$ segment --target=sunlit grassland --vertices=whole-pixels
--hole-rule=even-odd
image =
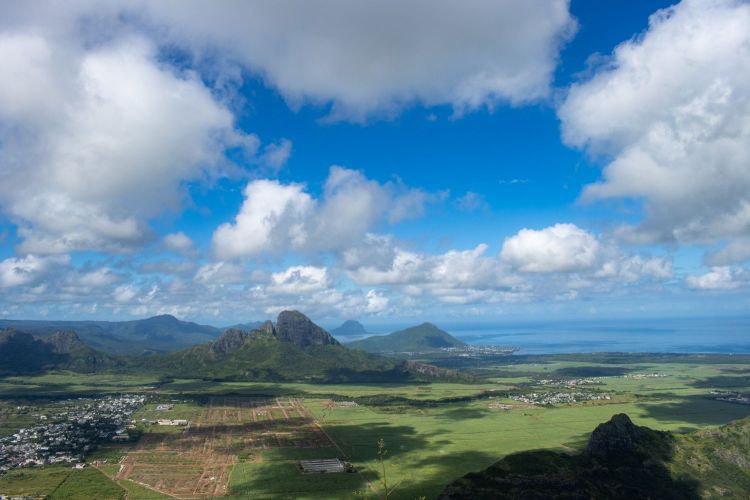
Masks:
[[[125,490],[107,477],[102,472],[92,468],[81,470],[73,470],[70,466],[56,465],[26,469],[12,470],[0,479],[0,494],[29,496],[36,498],[47,498],[51,500],[88,500],[92,499],[103,500],[119,500],[125,498]]]
[[[581,447],[594,427],[617,413],[628,413],[636,424],[678,432],[711,427],[750,415],[750,406],[720,401],[710,394],[712,390],[750,391],[750,366],[731,362],[704,364],[692,357],[683,362],[589,363],[581,361],[550,361],[492,366],[474,370],[481,377],[477,383],[333,384],[222,382],[181,379],[162,384],[157,391],[151,391],[148,403],[134,416],[138,418],[193,418],[203,410],[209,396],[292,396],[299,398],[339,448],[274,448],[238,457],[230,481],[230,495],[239,498],[353,498],[355,491],[366,491],[369,483],[377,487],[381,475],[376,458],[378,439],[384,439],[388,452],[386,463],[389,484],[397,486],[393,498],[435,497],[447,483],[468,472],[483,469],[511,452],[547,448],[569,451]],[[65,387],[72,388],[71,394],[130,391],[159,383],[155,378],[53,374],[42,377],[14,377],[0,381],[0,394],[5,398],[65,395]],[[62,469],[48,468],[17,470],[0,480],[0,493],[32,493],[61,484]],[[590,390],[611,394],[611,399],[545,407],[522,404],[508,397],[518,393],[567,391]],[[298,459],[343,457],[351,460],[361,473],[305,476],[296,468]],[[143,487],[120,480],[114,487],[128,489],[130,499],[159,497]],[[596,384],[565,388],[554,381],[593,377]],[[174,401],[174,410],[156,412],[156,403]],[[342,408],[331,401],[356,401],[360,406]],[[492,409],[494,403],[513,405],[511,410]],[[159,432],[181,432],[180,428],[159,429]],[[540,379],[553,381],[541,385]]]

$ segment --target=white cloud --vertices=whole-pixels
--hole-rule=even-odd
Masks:
[[[750,234],[750,59],[750,3],[738,0],[685,0],[677,5],[654,14],[645,33],[618,46],[609,61],[598,69],[590,80],[574,85],[559,110],[565,142],[614,159],[605,167],[603,181],[588,186],[583,195],[588,200],[618,197],[633,197],[645,200],[645,219],[640,226],[623,228],[618,234],[633,241],[702,242]]]
[[[269,168],[272,172],[277,173],[286,164],[292,153],[292,142],[287,139],[283,139],[277,143],[272,143],[265,146],[262,153],[259,158],[259,163],[263,166]]]
[[[192,240],[183,232],[167,234],[164,238],[164,246],[168,249],[179,253],[190,254],[194,249]]]
[[[137,289],[133,285],[128,284],[119,286],[114,290],[113,295],[114,300],[118,303],[129,303],[135,299],[138,294]]]
[[[248,183],[244,191],[245,199],[234,222],[222,224],[214,233],[213,245],[216,255],[223,259],[236,257],[255,256],[265,252],[283,251],[325,251],[346,249],[355,244],[373,226],[385,221],[395,223],[405,218],[419,216],[424,209],[424,204],[436,198],[418,189],[408,189],[402,185],[388,182],[383,184],[368,179],[359,171],[333,166],[326,181],[321,199],[315,199],[305,191],[305,186],[301,184],[284,184],[274,180],[259,180]]]
[[[490,208],[483,195],[470,191],[455,200],[455,205],[459,210],[467,212],[473,212],[479,210],[484,210]]]
[[[271,274],[270,282],[267,288],[271,293],[295,295],[305,294],[322,291],[330,287],[331,283],[327,268],[323,267],[307,266],[292,266],[284,271]]]
[[[282,185],[279,181],[269,180],[259,180],[248,183],[244,190],[245,200],[233,223],[225,223],[218,227],[213,236],[213,248],[219,258],[228,258],[242,256],[250,256],[281,248],[297,248],[303,246],[307,240],[305,221],[314,209],[314,201],[304,190],[304,186],[300,184]]]
[[[505,239],[500,255],[501,259],[522,272],[566,272],[588,270],[597,265],[600,257],[600,245],[595,236],[572,224],[558,224],[541,230],[522,229],[515,235]]]
[[[59,256],[43,257],[32,255],[28,255],[24,257],[13,257],[0,261],[0,287],[16,287],[16,286],[33,284],[37,282],[55,268],[61,266],[67,265],[70,259],[66,256]]]
[[[370,314],[380,313],[384,311],[388,308],[390,302],[388,297],[381,292],[376,290],[369,290],[366,295],[366,302],[365,311]]]
[[[195,73],[176,71],[157,61],[155,48],[142,38],[132,38],[82,51],[74,42],[35,34],[22,34],[0,31],[0,58],[4,63],[4,77],[0,79],[0,142],[4,151],[0,161],[0,202],[19,226],[19,233],[24,239],[20,250],[47,253],[81,249],[116,249],[135,245],[150,235],[144,221],[169,209],[180,208],[180,183],[219,173],[226,147],[257,147],[257,139],[234,130],[232,113],[216,100]]]
[[[601,267],[594,272],[592,276],[598,278],[614,279],[625,283],[635,282],[647,277],[655,279],[668,279],[673,276],[672,263],[672,259],[668,257],[645,257],[638,255],[613,255],[610,260],[605,260]]]
[[[237,284],[245,282],[247,278],[245,271],[240,265],[229,262],[215,262],[201,266],[197,271],[194,278],[196,282],[208,285]]]
[[[341,261],[347,269],[347,275],[360,286],[391,286],[410,296],[421,296],[426,293],[441,302],[454,304],[506,302],[516,301],[527,296],[528,287],[522,278],[510,272],[505,265],[498,260],[486,256],[487,245],[481,244],[470,250],[453,250],[437,255],[427,255],[404,250],[396,246],[392,239],[369,235],[366,244],[343,254]]]
[[[705,263],[714,266],[723,266],[750,260],[750,238],[738,238],[730,242],[720,249],[706,254],[704,258]]]
[[[503,102],[520,103],[547,97],[560,46],[573,34],[575,23],[568,11],[568,0],[472,0],[461,2],[438,0],[407,2],[390,0],[381,2],[317,1],[287,1],[265,2],[224,1],[208,4],[202,1],[152,2],[138,8],[140,14],[166,26],[170,37],[201,52],[207,47],[219,47],[278,89],[290,104],[333,102],[333,118],[362,119],[370,115],[393,112],[414,101],[429,105],[450,104],[458,111]]]
[[[93,271],[85,272],[77,279],[77,283],[81,286],[91,288],[91,289],[104,287],[120,280],[122,278],[108,268],[101,268]]]
[[[719,267],[714,267],[707,273],[700,275],[687,275],[686,282],[691,289],[706,290],[725,290],[738,288],[747,282],[747,278],[741,270],[734,270],[727,266],[721,266]]]
[[[547,97],[561,46],[574,34],[576,24],[569,12],[569,0],[471,0],[459,3],[448,0],[422,0],[406,3],[393,0],[370,2],[284,0],[267,2],[185,0],[180,2],[113,1],[103,5],[96,1],[82,0],[67,2],[6,2],[0,26],[16,28],[31,25],[69,38],[75,31],[84,31],[87,43],[110,39],[123,33],[146,32],[158,37],[161,43],[179,46],[192,52],[196,60],[211,59],[222,53],[218,81],[238,79],[238,71],[227,67],[237,63],[280,91],[290,105],[333,103],[332,117],[359,120],[372,115],[389,115],[412,103],[452,106],[458,112],[505,102],[517,104]]]

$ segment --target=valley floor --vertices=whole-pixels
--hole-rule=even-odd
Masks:
[[[34,407],[37,414],[56,399],[88,394],[130,392],[147,395],[147,403],[133,416],[142,435],[135,444],[107,445],[87,457],[89,462],[106,458],[108,463],[76,471],[65,465],[16,469],[0,477],[0,493],[55,498],[92,498],[91,491],[101,492],[96,498],[209,498],[219,496],[239,498],[379,498],[383,493],[381,465],[378,461],[378,440],[384,440],[386,476],[392,499],[434,498],[451,481],[471,471],[482,470],[507,454],[528,449],[578,450],[596,425],[619,413],[627,413],[637,425],[677,432],[708,428],[750,416],[750,366],[744,358],[692,356],[669,361],[641,356],[634,362],[565,361],[550,357],[519,364],[486,365],[474,370],[480,382],[472,384],[432,383],[417,384],[319,385],[296,383],[254,383],[189,380],[160,381],[146,377],[92,376],[64,373],[33,377],[10,377],[0,381],[0,434],[7,435],[34,424],[33,416],[16,408]],[[302,474],[297,466],[301,459],[341,458],[352,463],[357,473]],[[160,419],[187,419],[187,426],[166,426],[147,423]],[[169,409],[156,410],[161,403]]]

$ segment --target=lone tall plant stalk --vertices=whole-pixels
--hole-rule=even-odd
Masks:
[[[386,467],[385,462],[385,458],[389,451],[386,449],[384,440],[381,438],[378,442],[378,447],[377,456],[381,466],[382,476],[381,481],[383,488],[383,499],[388,500],[390,492],[388,488],[387,475]]]

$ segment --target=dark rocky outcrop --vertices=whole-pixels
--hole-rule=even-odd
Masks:
[[[39,373],[52,369],[63,369],[84,372],[91,372],[101,368],[110,368],[118,365],[119,361],[113,357],[95,350],[86,345],[75,332],[56,332],[47,337],[39,338],[27,333],[10,330],[2,330],[0,334],[0,375],[19,374],[32,374]]]
[[[251,334],[248,332],[237,329],[228,329],[215,341],[211,343],[211,350],[218,355],[226,355],[240,348]]]
[[[635,425],[626,414],[616,414],[609,421],[598,425],[592,433],[587,445],[585,452],[589,456],[601,458],[623,456],[635,452],[637,443],[643,435],[641,428]]]
[[[68,354],[88,348],[81,340],[75,332],[71,331],[67,331],[63,332],[57,332],[46,338],[42,338],[41,341],[49,345],[52,349],[52,351],[58,354]]]
[[[340,343],[323,329],[314,323],[305,315],[297,311],[283,311],[279,314],[275,328],[275,335],[278,340],[292,343],[298,346],[303,347],[315,345],[337,345]]]
[[[268,335],[275,336],[275,328],[272,321],[268,320],[267,319],[257,330],[264,333]]]
[[[447,486],[438,498],[442,500],[513,499],[637,499],[696,499],[700,497],[697,480],[676,476],[670,468],[675,456],[675,438],[668,433],[637,426],[624,414],[619,414],[595,428],[583,453],[571,455],[548,450],[530,451],[510,455],[481,472],[468,474]]]

